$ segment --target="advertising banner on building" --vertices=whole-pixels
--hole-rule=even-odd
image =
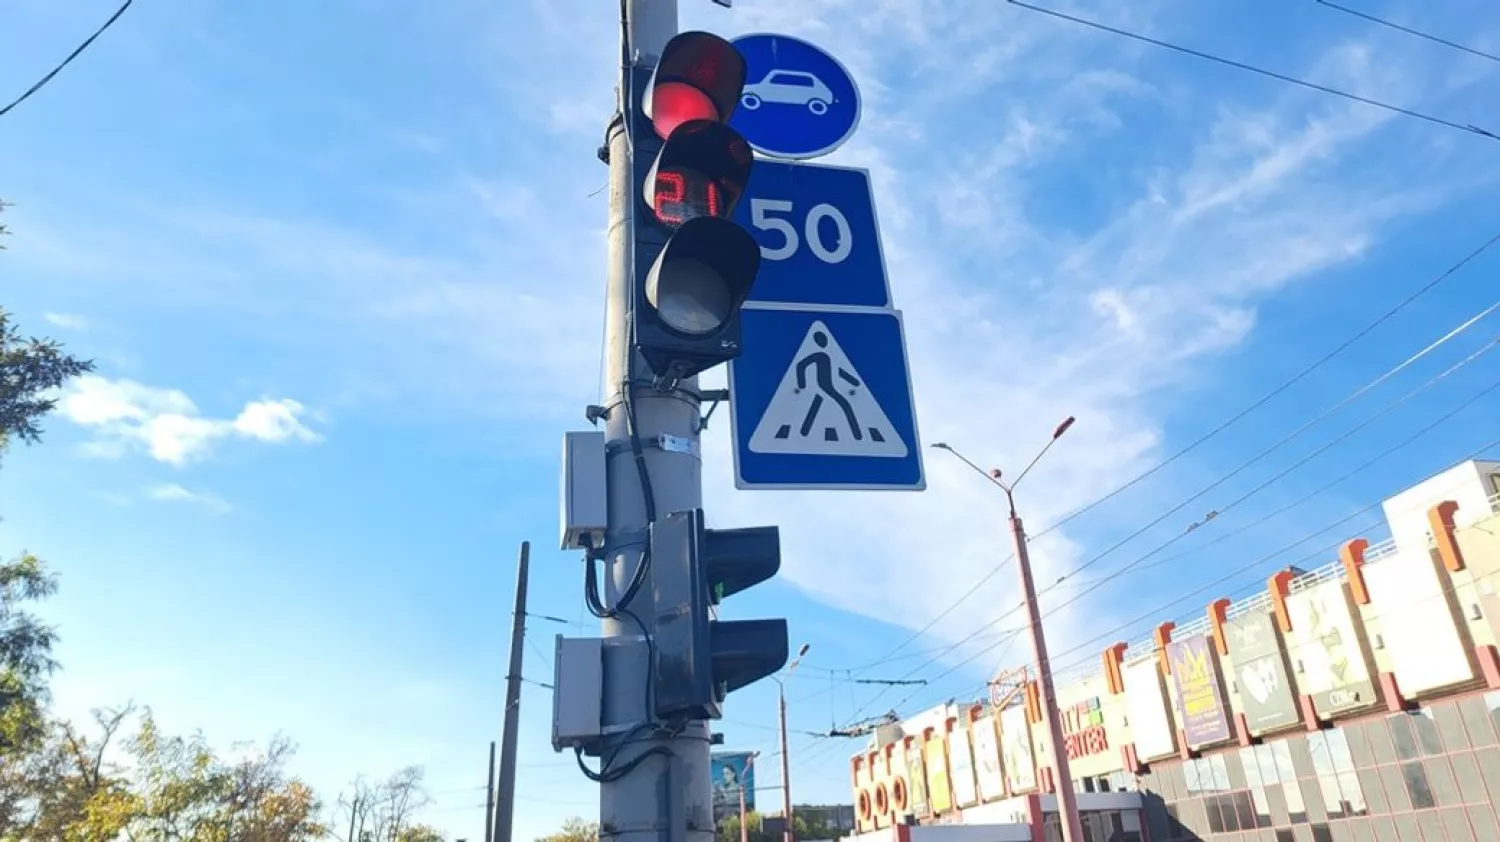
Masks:
[[[711,768],[714,812],[716,821],[731,815],[738,816],[742,793],[746,812],[755,810],[754,768],[751,754],[746,752],[730,753],[712,753],[711,758]]]
[[[924,749],[928,783],[927,792],[930,810],[933,814],[941,814],[951,811],[953,805],[948,766],[945,737],[940,735],[928,739]]]
[[[1024,706],[1018,705],[1001,712],[1000,719],[1002,762],[1009,790],[1013,794],[1034,790],[1037,786],[1036,767],[1030,728]]]
[[[949,734],[949,764],[954,800],[957,806],[961,807],[973,805],[979,800],[971,747],[970,731],[967,727],[959,726]]]
[[[912,815],[923,816],[929,812],[925,766],[923,759],[923,746],[919,740],[914,740],[908,747],[905,753],[908,799],[908,810]]]
[[[1137,757],[1144,762],[1174,754],[1177,750],[1174,728],[1167,708],[1164,688],[1156,656],[1151,656],[1122,665],[1121,671],[1124,684],[1127,710]]]
[[[1301,717],[1294,686],[1290,678],[1280,633],[1270,615],[1261,610],[1228,621],[1223,625],[1229,648],[1229,657],[1238,692],[1241,711],[1251,735],[1259,735],[1297,724]]]
[[[1105,676],[1099,674],[1075,683],[1066,684],[1057,689],[1057,705],[1071,772],[1075,778],[1108,775],[1123,769],[1123,758],[1117,744],[1123,726],[1117,697],[1110,693]],[[1050,756],[1043,758],[1044,748],[1039,746],[1039,763],[1051,766],[1053,762]]]
[[[1287,641],[1287,650],[1294,669],[1298,669],[1300,691],[1311,696],[1316,712],[1325,717],[1366,708],[1378,702],[1377,689],[1372,681],[1367,653],[1361,633],[1354,620],[1354,608],[1341,580],[1332,580],[1289,595],[1285,602],[1293,627]]]
[[[1180,725],[1189,746],[1196,747],[1227,741],[1233,737],[1224,696],[1216,651],[1205,635],[1195,635],[1169,643],[1167,651],[1173,683],[1176,693]]]
[[[1004,798],[1006,794],[1004,775],[1002,769],[998,737],[998,723],[996,718],[987,716],[974,721],[971,729],[975,771],[980,798],[986,802]]]
[[[1471,659],[1471,651],[1457,625],[1446,574],[1441,573],[1426,546],[1418,550],[1402,550],[1363,567],[1366,587],[1372,601],[1365,611],[1378,623],[1400,690],[1409,696],[1470,681],[1474,678],[1475,665]]]

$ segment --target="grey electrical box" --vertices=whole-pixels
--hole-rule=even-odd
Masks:
[[[588,549],[602,546],[607,522],[607,501],[605,439],[602,431],[565,432],[563,445],[561,487],[561,549]]]
[[[601,737],[603,677],[603,640],[599,638],[566,638],[560,635],[556,639],[552,745],[556,751],[577,747],[588,747]]]

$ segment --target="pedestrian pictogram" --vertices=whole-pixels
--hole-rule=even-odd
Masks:
[[[871,391],[823,321],[813,321],[749,441],[749,450],[759,453],[905,458],[908,448]]]

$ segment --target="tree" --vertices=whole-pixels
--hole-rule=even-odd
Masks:
[[[444,842],[444,838],[440,832],[426,824],[417,824],[402,831],[397,838],[397,842]]]
[[[23,604],[50,596],[56,589],[56,580],[35,556],[24,553],[14,561],[0,564],[0,758],[19,752],[35,744],[45,734],[44,708],[47,698],[47,680],[57,665],[50,654],[56,639],[55,631],[23,608]]]
[[[122,708],[92,712],[99,736],[92,738],[69,723],[51,723],[45,744],[16,762],[0,766],[0,803],[0,839],[11,833],[26,839],[67,839],[82,842],[110,842],[116,839],[138,809],[138,802],[120,769],[106,760],[114,738],[134,708],[128,705]]]
[[[578,817],[572,817],[565,821],[561,830],[551,835],[537,839],[536,842],[599,842],[599,826],[597,822],[590,822]]]
[[[23,337],[4,308],[0,308],[0,446],[13,437],[29,444],[37,443],[41,437],[40,420],[56,406],[55,390],[74,377],[93,371],[95,366],[93,360],[81,360],[64,352],[60,343],[53,340]]]
[[[320,806],[312,790],[300,780],[286,776],[285,765],[294,751],[290,743],[280,737],[273,739],[265,751],[246,751],[249,747],[240,747],[245,757],[232,765],[222,762],[208,746],[200,733],[187,738],[163,735],[149,711],[143,715],[140,729],[129,745],[137,767],[135,778],[139,808],[126,826],[132,838],[189,842],[302,842],[321,838],[328,832],[317,820]]]

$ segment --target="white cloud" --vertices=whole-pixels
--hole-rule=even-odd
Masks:
[[[222,498],[209,493],[195,492],[175,483],[166,483],[147,487],[144,492],[148,498],[157,501],[186,503],[201,506],[216,514],[227,514],[233,507]]]
[[[133,448],[143,448],[153,459],[179,467],[207,455],[214,443],[227,438],[238,437],[278,444],[293,439],[306,442],[318,441],[321,437],[302,423],[305,407],[291,399],[264,399],[247,403],[235,418],[226,420],[204,417],[190,398],[180,390],[149,386],[129,380],[114,380],[90,373],[76,379],[59,395],[58,410],[63,417],[94,432],[97,438],[83,446],[86,455],[104,458],[119,458]]]
[[[75,314],[56,312],[48,312],[43,314],[43,318],[52,325],[67,330],[83,330],[87,328],[89,323],[84,317]]]

